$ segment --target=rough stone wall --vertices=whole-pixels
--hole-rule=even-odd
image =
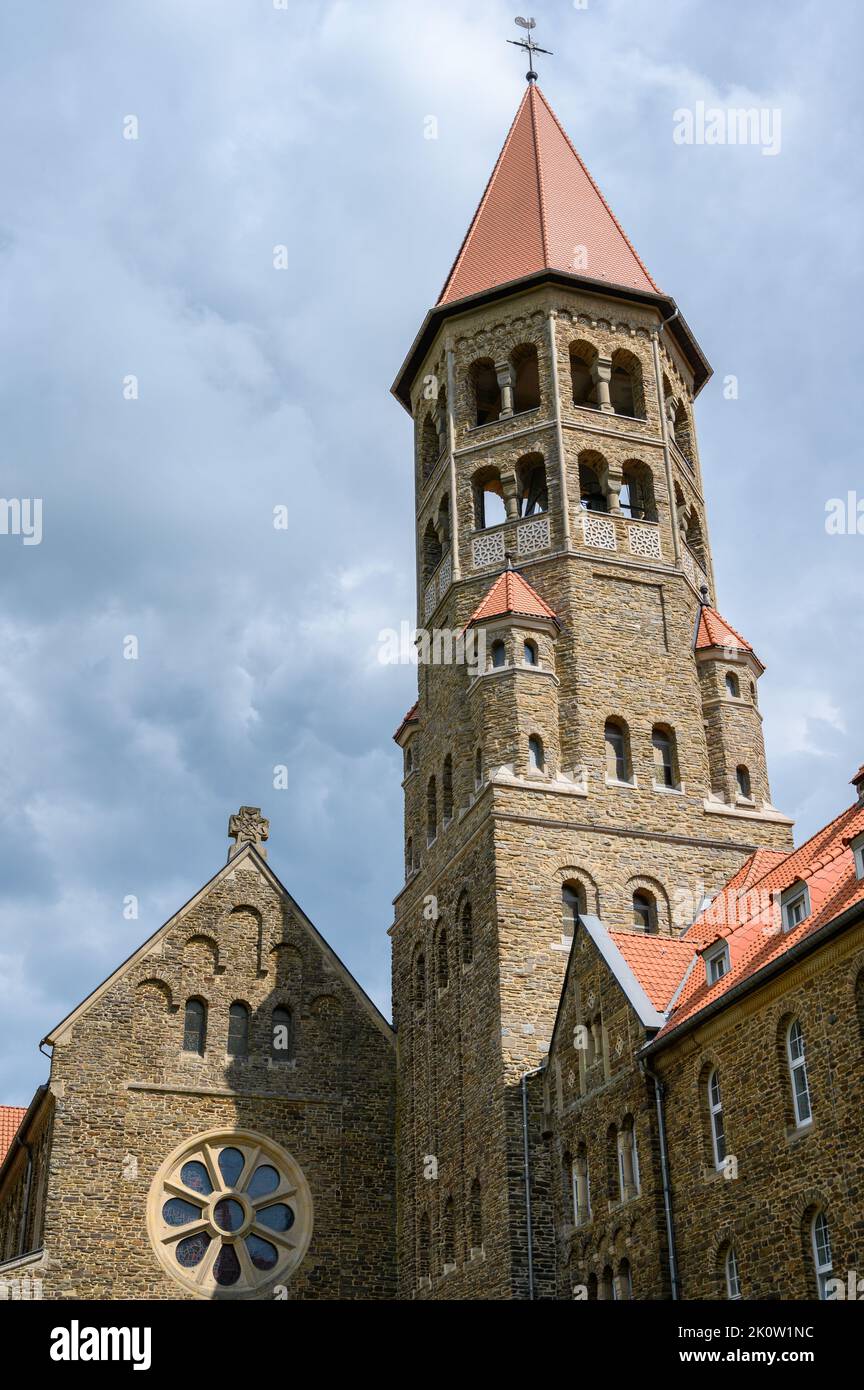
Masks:
[[[752,798],[759,804],[771,801],[761,717],[756,701],[755,674],[748,663],[736,663],[725,659],[709,660],[703,654],[698,663],[713,791],[734,807],[739,796],[736,774],[737,766],[746,765],[750,775]],[[739,683],[740,697],[731,696],[726,686],[727,673],[734,674]]]
[[[630,1265],[633,1297],[638,1300],[666,1299],[670,1294],[658,1134],[652,1084],[640,1071],[635,1054],[647,1039],[647,1033],[585,929],[578,930],[554,1042],[544,1076],[545,1128],[548,1138],[560,1298],[587,1297],[591,1275],[601,1287],[603,1270],[609,1267],[617,1275],[622,1259]],[[611,1124],[619,1130],[629,1116],[635,1125],[639,1178],[636,1194],[622,1194],[617,1178],[610,1187],[608,1168],[608,1131]],[[581,1145],[585,1145],[590,1193],[590,1219],[576,1225],[572,1186],[572,1163]],[[603,1051],[591,1065],[580,1029],[599,1016]]]
[[[685,1299],[724,1298],[723,1248],[734,1243],[744,1299],[808,1300],[818,1296],[808,1224],[816,1207],[824,1207],[829,1223],[835,1276],[845,1279],[850,1269],[864,1275],[861,1090],[864,1004],[864,929],[857,927],[694,1033],[657,1054],[653,1064],[667,1086],[666,1112],[682,1295]],[[813,1120],[810,1127],[795,1129],[788,1065],[784,1054],[786,1026],[797,1017],[804,1033]],[[707,1117],[706,1076],[715,1066],[719,1073],[728,1153],[737,1160],[737,1176],[728,1180],[714,1168]]]
[[[26,1147],[19,1146],[9,1165],[0,1192],[0,1263],[15,1259],[39,1248],[41,1243],[53,1120],[53,1103],[47,1095],[22,1138]]]
[[[395,1292],[394,1111],[395,1048],[283,896],[246,857],[197,900],[145,958],[134,963],[62,1033],[54,1049],[50,1087],[56,1108],[44,1224],[46,1298],[171,1299],[191,1297],[160,1269],[145,1229],[149,1184],[165,1158],[180,1143],[214,1127],[252,1129],[285,1147],[299,1163],[310,1186],[315,1210],[311,1247],[287,1286],[289,1299],[384,1298]],[[208,1031],[204,1056],[182,1051],[185,1003],[193,995],[208,1003]],[[270,1059],[271,1014],[276,1004],[293,1009],[296,1042],[290,1062]],[[227,1056],[228,1008],[236,1000],[252,1010],[249,1059]]]

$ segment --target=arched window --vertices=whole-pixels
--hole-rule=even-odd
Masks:
[[[435,840],[437,833],[437,791],[436,780],[434,776],[429,779],[427,787],[427,844],[431,844]]]
[[[644,418],[645,413],[643,395],[641,364],[638,357],[627,349],[616,349],[611,358],[612,363],[609,388],[610,401],[615,413],[634,418]]]
[[[520,460],[517,466],[519,514],[522,518],[548,511],[548,494],[545,464],[541,455],[531,454]]]
[[[832,1275],[833,1267],[829,1225],[824,1211],[818,1210],[814,1216],[811,1227],[811,1237],[815,1270],[820,1300],[825,1301],[828,1297],[826,1286]]]
[[[592,368],[597,356],[596,350],[588,343],[573,343],[569,350],[572,393],[574,405],[581,406],[593,404],[594,381]]]
[[[448,754],[444,760],[442,780],[442,808],[443,820],[446,822],[453,818],[453,778],[452,755]]]
[[[791,1024],[787,1032],[786,1045],[796,1127],[801,1127],[809,1124],[812,1119],[812,1111],[806,1063],[804,1036],[800,1021],[796,1019]]]
[[[674,734],[669,728],[657,724],[652,731],[652,743],[654,755],[655,780],[661,786],[669,788],[677,788],[678,784],[677,764]]]
[[[187,1001],[185,1012],[183,1046],[183,1051],[203,1055],[206,1047],[207,1013],[206,1004],[198,998],[192,998]]]
[[[542,740],[536,735],[530,735],[528,741],[528,750],[529,766],[530,770],[537,772],[543,772],[545,764],[545,758]]]
[[[687,545],[692,552],[701,567],[705,569],[705,555],[703,535],[700,522],[695,510],[691,510],[687,521],[686,538]]]
[[[614,1296],[617,1301],[632,1301],[632,1286],[630,1266],[628,1259],[624,1259],[620,1261],[615,1282]]]
[[[233,1002],[229,1009],[229,1021],[227,1051],[229,1056],[239,1058],[248,1056],[249,1050],[249,1025],[250,1019],[249,1010],[242,1002]]]
[[[618,1135],[618,1153],[620,1190],[624,1201],[630,1200],[639,1194],[639,1170],[635,1123],[632,1116],[626,1116]]]
[[[506,664],[506,647],[503,640],[497,639],[492,643],[491,652],[491,663],[493,668],[503,668]]]
[[[405,773],[406,777],[412,773],[414,769],[414,758],[413,749],[410,744],[405,751],[405,759],[404,763],[405,767]]]
[[[721,1093],[718,1073],[716,1069],[710,1072],[707,1083],[707,1098],[714,1163],[718,1170],[722,1168],[726,1155],[726,1144]]]
[[[507,517],[502,484],[497,469],[488,468],[480,471],[473,480],[473,492],[476,530],[483,530],[503,524]]]
[[[409,836],[406,841],[405,862],[405,866],[406,880],[413,873],[414,865],[414,859],[413,838]]]
[[[443,550],[435,524],[430,517],[424,530],[423,543],[423,567],[424,583],[428,583],[435,571],[443,556]]]
[[[516,348],[511,357],[513,376],[513,405],[514,413],[530,410],[539,406],[540,400],[539,370],[537,348],[530,343]]]
[[[273,1009],[271,1019],[271,1055],[275,1060],[288,1061],[293,1057],[294,1049],[294,1020],[292,1010],[285,1006],[278,1006]]]
[[[634,927],[649,934],[657,931],[657,906],[655,896],[643,888],[633,893],[632,902]]]
[[[415,959],[414,976],[414,1000],[416,1010],[422,1010],[426,1005],[426,972],[425,955],[419,951]]]
[[[478,747],[475,752],[474,773],[475,789],[479,789],[482,785],[483,781],[483,758],[482,749]]]
[[[536,666],[538,663],[538,655],[536,643],[530,640],[526,640],[523,645],[523,661],[525,665]]]
[[[446,989],[449,984],[449,960],[447,936],[446,930],[442,927],[439,932],[437,946],[437,981],[439,989]]]
[[[688,463],[692,463],[692,446],[691,427],[688,413],[684,404],[679,402],[675,404],[674,415],[674,441]]]
[[[475,1177],[471,1183],[470,1194],[470,1244],[472,1252],[479,1253],[483,1247],[482,1195],[480,1180]]]
[[[606,773],[611,780],[622,782],[631,782],[629,742],[625,726],[619,721],[611,719],[606,721],[604,732],[606,755]]]
[[[757,691],[755,683],[752,680],[749,685],[749,689],[750,697],[751,701],[755,704],[757,703]]]
[[[427,1212],[422,1212],[418,1224],[418,1275],[420,1279],[428,1280],[430,1276],[430,1220]]]
[[[615,1297],[613,1273],[611,1266],[606,1266],[603,1270],[600,1277],[598,1291],[598,1296],[599,1300],[612,1301]]]
[[[587,1281],[587,1301],[594,1301],[598,1299],[598,1282],[596,1274],[592,1272],[589,1275]]]
[[[627,462],[623,468],[623,481],[619,501],[621,511],[635,520],[657,521],[657,512],[652,473],[648,466],[639,462]]]
[[[740,1279],[736,1252],[734,1246],[730,1245],[726,1253],[724,1263],[724,1274],[727,1300],[740,1300],[742,1296]]]
[[[565,935],[570,935],[574,933],[578,917],[587,915],[587,895],[585,887],[580,881],[563,883],[561,891],[562,903],[562,930]]]
[[[472,364],[471,373],[475,405],[475,425],[481,425],[499,419],[502,407],[501,391],[494,365],[491,359],[482,359]]]
[[[456,1263],[455,1250],[455,1211],[453,1197],[449,1196],[445,1200],[442,1227],[442,1244],[443,1264],[445,1269],[452,1268]]]
[[[573,1217],[574,1225],[579,1226],[588,1223],[591,1219],[590,1196],[590,1186],[587,1155],[587,1150],[584,1143],[580,1143],[577,1150],[576,1156],[572,1163],[572,1183]]]
[[[730,696],[736,699],[740,697],[740,686],[738,676],[733,672],[726,672],[725,681],[727,692]]]
[[[736,769],[736,780],[739,794],[744,798],[751,799],[751,782],[748,768],[744,765],[739,765]]]
[[[594,465],[586,462],[579,462],[579,473],[580,502],[583,509],[604,513],[608,511],[608,501],[599,480],[598,474]]]
[[[620,1184],[620,1173],[618,1157],[618,1132],[616,1124],[610,1124],[606,1133],[606,1178],[607,1196],[610,1202],[617,1202],[621,1200],[623,1195]]]
[[[461,931],[461,943],[462,961],[464,965],[472,964],[474,957],[474,942],[472,908],[470,902],[466,899],[462,906],[460,923]]]

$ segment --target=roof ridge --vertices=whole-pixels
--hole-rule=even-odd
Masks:
[[[531,116],[535,166],[538,186],[538,193],[540,217],[540,228],[544,267],[548,267],[550,259],[548,245],[546,199],[536,114],[536,95],[535,84],[529,84],[530,98],[529,104]]]

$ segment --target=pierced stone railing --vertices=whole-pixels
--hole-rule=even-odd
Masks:
[[[551,541],[550,520],[548,515],[542,515],[532,519],[522,521],[519,525],[517,531],[517,552],[520,556],[532,554],[549,548]]]
[[[583,540],[586,545],[595,548],[613,551],[617,549],[617,542],[614,521],[607,515],[585,511],[582,517]]]
[[[448,550],[425,586],[423,604],[424,620],[428,619],[435,610],[440,600],[444,597],[452,582],[452,553]]]
[[[682,565],[686,575],[698,590],[708,585],[707,575],[686,544],[682,548]]]
[[[637,521],[630,519],[627,524],[627,528],[630,553],[640,558],[661,560],[662,553],[659,523],[655,522]]]
[[[480,533],[472,538],[472,564],[475,569],[495,564],[503,564],[505,557],[505,542],[503,529]]]

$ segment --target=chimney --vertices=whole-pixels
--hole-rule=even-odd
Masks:
[[[864,764],[862,764],[851,780],[851,783],[855,788],[858,795],[858,805],[864,805]]]

